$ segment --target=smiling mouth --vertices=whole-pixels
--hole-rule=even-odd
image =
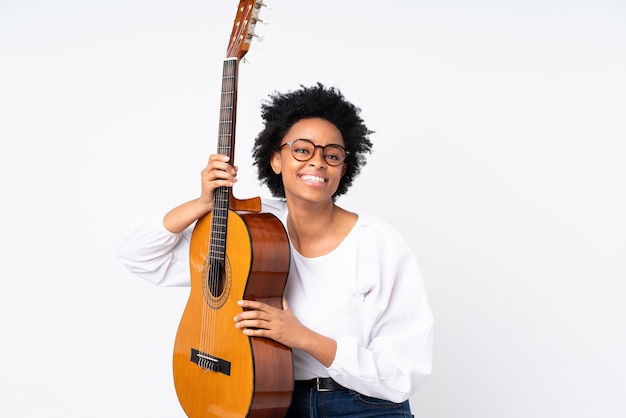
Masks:
[[[302,180],[313,182],[324,183],[326,180],[322,177],[311,175],[304,175],[300,178],[302,178]]]

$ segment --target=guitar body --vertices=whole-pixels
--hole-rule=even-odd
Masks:
[[[191,418],[210,417],[284,417],[291,400],[293,380],[291,349],[269,339],[245,336],[240,329],[235,328],[233,318],[242,311],[236,302],[242,299],[258,300],[278,308],[282,308],[282,297],[289,269],[290,257],[289,242],[283,225],[275,216],[265,213],[251,213],[241,214],[228,209],[227,223],[226,254],[222,261],[212,259],[209,254],[215,232],[211,233],[211,216],[205,216],[198,221],[192,236],[190,252],[191,282],[190,295],[177,332],[173,359],[174,379],[178,398],[186,414]]]

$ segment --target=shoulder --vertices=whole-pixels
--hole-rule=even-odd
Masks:
[[[400,256],[403,254],[413,253],[404,237],[396,228],[387,221],[372,215],[360,215],[355,227],[355,231],[360,247],[366,246],[379,253],[396,253]]]
[[[359,217],[356,226],[361,232],[368,234],[377,235],[382,238],[397,239],[402,239],[402,237],[395,227],[388,222],[378,217],[371,215],[359,215]]]

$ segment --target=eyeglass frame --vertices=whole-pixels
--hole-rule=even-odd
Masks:
[[[328,144],[324,146],[314,144],[311,140],[304,138],[296,138],[291,141],[284,143],[279,146],[280,149],[287,145],[289,146],[290,153],[295,160],[302,162],[310,161],[315,155],[315,152],[319,147],[322,151],[322,159],[329,165],[334,167],[339,166],[344,163],[350,153],[342,146],[338,144]],[[294,154],[292,147],[293,142],[300,141],[305,141],[309,143],[314,147],[313,151],[307,159],[302,160]],[[336,164],[330,163],[331,162],[324,157],[324,151],[328,146],[336,147],[340,149],[344,152],[344,157],[341,161]]]

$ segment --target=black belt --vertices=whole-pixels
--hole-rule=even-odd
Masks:
[[[318,378],[320,377],[309,380],[295,380],[295,386],[298,387],[310,389],[314,389],[319,392],[338,391],[349,390],[344,387],[329,377],[325,378]]]

